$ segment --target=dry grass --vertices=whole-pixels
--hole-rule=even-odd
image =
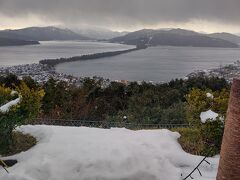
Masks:
[[[179,139],[179,143],[180,143],[184,151],[185,151],[192,154],[197,155],[205,155],[205,146],[203,141],[202,140],[200,132],[198,129],[190,128],[174,128],[176,129],[172,129],[172,131],[175,131],[180,133],[181,134],[181,138]]]
[[[13,143],[7,152],[0,152],[1,155],[6,156],[14,155],[15,154],[26,151],[33,147],[37,142],[36,138],[32,136],[29,134],[24,134],[20,132],[13,132]]]

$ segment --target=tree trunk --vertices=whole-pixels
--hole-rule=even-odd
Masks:
[[[232,86],[229,105],[225,124],[225,128],[222,145],[221,151],[220,162],[218,171],[217,180],[239,180],[240,178],[240,79],[234,79]]]

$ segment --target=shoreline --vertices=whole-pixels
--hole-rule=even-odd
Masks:
[[[67,82],[71,84],[80,84],[82,80],[85,77],[76,77],[74,76],[56,72],[55,66],[62,63],[66,63],[70,62],[79,61],[93,60],[103,58],[116,56],[118,55],[127,53],[147,48],[147,46],[139,45],[134,48],[124,50],[105,52],[91,54],[87,54],[79,56],[69,57],[71,58],[65,58],[47,59],[41,60],[37,63],[26,64],[9,66],[0,66],[0,76],[5,76],[8,74],[13,74],[19,77],[20,79],[26,76],[29,76],[39,83],[42,84],[46,82],[51,78],[52,78],[58,81],[63,81]],[[94,77],[98,78],[102,78],[100,77],[94,76]],[[107,80],[105,81],[109,81],[111,80]]]
[[[4,67],[0,67],[0,75],[6,76],[8,74],[14,74],[20,78],[22,78],[25,76],[29,76],[39,83],[42,84],[46,82],[51,78],[52,78],[58,81],[63,81],[67,82],[71,84],[81,84],[81,81],[86,77],[77,77],[70,75],[65,74],[56,72],[55,68],[54,66],[50,66],[45,64],[36,63],[34,64],[30,64],[11,66]],[[233,78],[239,76],[240,78],[240,60],[236,61],[236,62],[217,68],[210,69],[206,70],[198,70],[186,75],[185,77],[179,78],[184,80],[185,79],[197,77],[217,77],[226,79],[228,82],[232,82]],[[138,82],[136,83],[146,82],[154,84],[159,84],[166,83],[168,82],[163,82],[161,81],[157,82],[149,80],[150,81],[140,81],[116,80],[110,80],[103,77],[94,76],[89,78],[103,78],[106,82],[110,82],[114,81],[126,84],[130,82]],[[180,79],[176,77],[175,79]]]
[[[191,73],[186,76],[186,78],[197,77],[217,77],[226,79],[228,82],[232,82],[234,77],[240,77],[240,60],[238,60],[230,64],[224,65],[226,66],[221,66],[218,68],[209,69],[205,70],[198,70]]]
[[[114,51],[97,53],[92,54],[88,54],[77,56],[66,58],[47,59],[41,60],[37,63],[9,66],[0,66],[0,75],[14,74],[21,78],[25,76],[29,76],[39,83],[44,83],[50,79],[51,77],[56,80],[61,81],[65,81],[72,84],[77,84],[81,82],[85,77],[80,77],[57,72],[55,67],[60,64],[78,61],[83,61],[94,60],[102,58],[111,57],[127,53],[144,49],[149,48],[143,45],[139,45],[134,48],[123,50]],[[214,68],[205,70],[200,70],[194,71],[182,77],[176,77],[171,80],[177,79],[181,79],[185,80],[189,78],[198,77],[217,77],[226,79],[228,82],[232,82],[233,78],[240,75],[240,60],[235,62],[218,68]],[[135,82],[139,83],[146,82],[154,84],[158,84],[167,83],[171,81],[166,81],[138,80],[130,81],[126,79],[122,79],[112,80],[102,77],[97,76],[89,77],[90,78],[102,78],[107,81],[111,82],[114,81],[124,83]]]

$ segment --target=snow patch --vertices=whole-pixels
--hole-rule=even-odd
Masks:
[[[11,96],[17,95],[19,93],[16,91],[12,91],[11,94]]]
[[[4,105],[0,107],[0,112],[5,113],[9,112],[10,108],[14,106],[15,106],[20,103],[21,99],[22,98],[18,98],[16,99],[11,101]]]
[[[211,110],[207,110],[209,111],[203,112],[200,114],[201,121],[202,123],[206,123],[207,120],[215,121],[219,115],[219,114],[216,113]]]
[[[214,98],[213,94],[209,93],[206,93],[206,96],[209,98],[214,99]]]
[[[23,132],[33,134],[38,140],[37,145],[28,151],[19,154],[12,157],[17,159],[19,163],[9,169],[10,174],[7,174],[4,170],[0,168],[0,179],[9,180],[41,180],[45,179],[50,180],[91,180],[95,179],[102,180],[181,180],[193,170],[203,157],[191,155],[183,151],[178,142],[180,134],[166,130],[148,130],[134,131],[116,128],[110,129],[101,129],[81,127],[36,126],[27,125],[17,129]],[[192,175],[196,180],[215,180],[219,157],[215,158],[209,158],[211,165],[205,164],[201,165],[200,169],[203,175],[202,178],[197,172]]]

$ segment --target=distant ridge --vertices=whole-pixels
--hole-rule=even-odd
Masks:
[[[129,33],[126,35],[111,39],[110,42],[127,44],[131,45],[135,45],[144,44],[150,46],[182,46],[203,47],[214,47],[231,48],[235,48],[239,47],[236,43],[219,38],[211,37],[205,34],[203,34],[192,31],[181,29],[169,29],[171,30],[166,29],[162,30],[143,29],[135,32]]]
[[[84,36],[76,33],[68,29],[62,29],[50,26],[48,27],[31,27],[22,29],[12,30],[4,30],[0,31],[0,37],[4,38],[15,39],[27,40],[40,41],[62,40],[89,40],[90,38]]]
[[[235,43],[240,44],[240,36],[238,36],[233,34],[222,32],[224,33],[218,33],[208,34],[209,37],[217,38],[221,39]]]
[[[41,44],[37,41],[33,41],[23,40],[16,39],[2,38],[1,38],[0,36],[0,46],[14,46],[29,45],[34,45]]]

